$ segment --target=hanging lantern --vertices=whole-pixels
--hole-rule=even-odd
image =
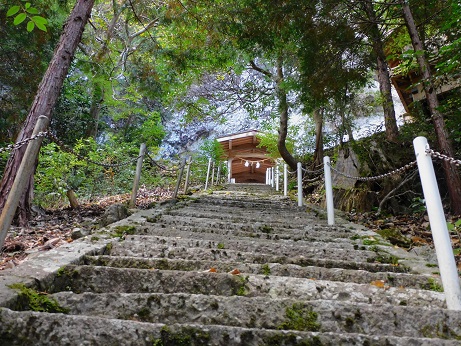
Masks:
[[[249,167],[249,162],[247,161],[246,160],[244,166],[247,167]]]
[[[259,160],[256,164],[256,168],[260,168],[260,163]]]

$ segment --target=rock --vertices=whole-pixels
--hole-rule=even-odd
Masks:
[[[105,210],[105,211],[99,222],[99,224],[103,227],[123,219],[129,216],[127,207],[121,204],[114,204],[110,206]]]
[[[86,229],[79,228],[75,228],[72,230],[71,237],[73,240],[81,238],[90,234],[90,231]]]

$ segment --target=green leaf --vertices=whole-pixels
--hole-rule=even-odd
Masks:
[[[17,15],[14,19],[14,25],[18,25],[22,23],[26,18],[27,17],[25,13],[21,13]]]
[[[26,11],[29,7],[30,8],[31,5],[28,1],[25,5],[25,6]]]
[[[39,24],[45,25],[49,23],[48,22],[44,17],[40,16],[33,16],[32,19],[38,27],[38,23]]]
[[[41,23],[39,23],[35,22],[35,24],[39,30],[40,29],[42,31],[47,32],[46,26]]]
[[[35,25],[33,21],[29,21],[27,24],[27,31],[30,32],[34,29]]]
[[[36,8],[32,7],[31,7],[27,9],[27,13],[32,14],[38,14],[39,12]]]
[[[20,6],[12,6],[8,11],[6,15],[7,17],[15,15],[19,10],[20,8]]]

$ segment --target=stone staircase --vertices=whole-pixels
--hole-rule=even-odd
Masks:
[[[344,345],[461,345],[461,313],[445,309],[444,294],[436,291],[440,286],[436,268],[414,255],[393,247],[378,235],[359,226],[342,221],[337,226],[328,226],[321,212],[298,207],[290,200],[272,192],[267,186],[235,184],[224,190],[192,197],[176,203],[164,204],[150,210],[140,211],[96,234],[31,259],[15,269],[0,273],[0,345]]]

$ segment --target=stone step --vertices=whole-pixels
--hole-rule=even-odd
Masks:
[[[297,207],[293,201],[289,200],[265,201],[257,200],[229,199],[224,197],[216,198],[202,196],[199,198],[189,200],[191,201],[186,201],[185,205],[198,208],[207,208],[211,207],[216,208],[232,208],[236,210],[256,210],[271,211],[291,213],[301,213],[306,211],[306,207]]]
[[[336,263],[335,267],[321,267],[322,263],[315,262],[315,266],[305,266],[293,264],[268,263],[260,264],[247,263],[227,261],[223,262],[192,260],[170,259],[165,258],[161,259],[132,257],[98,256],[86,256],[82,264],[89,265],[123,268],[151,269],[202,272],[213,268],[219,273],[228,273],[236,268],[241,272],[247,274],[259,274],[269,276],[283,276],[345,282],[352,282],[362,284],[381,284],[385,287],[399,287],[423,289],[429,289],[440,286],[439,277],[434,275],[420,275],[394,272],[390,270],[395,270],[396,266],[377,264],[363,263],[364,269],[341,269],[342,262]],[[344,261],[345,266],[351,262]]]
[[[223,243],[218,243],[212,248],[210,242],[205,246],[196,245],[201,241],[183,241],[173,238],[167,242],[164,237],[161,242],[157,237],[151,236],[128,236],[124,241],[114,242],[110,254],[116,256],[128,256],[173,258],[207,260],[237,261],[255,263],[265,263],[269,262],[282,263],[289,257],[302,256],[306,258],[313,258],[332,259],[348,261],[369,262],[374,262],[378,259],[378,254],[372,251],[343,249],[335,247],[319,247],[305,247],[295,248],[281,244],[268,245],[258,246],[255,244],[253,250],[250,244],[234,244],[234,246],[227,246]]]
[[[394,335],[410,337],[453,337],[461,334],[461,316],[460,312],[441,309],[422,309],[418,307],[375,305],[325,300],[300,301],[289,298],[272,298],[269,305],[266,297],[255,297],[251,298],[236,296],[228,297],[204,295],[137,293],[133,294],[117,294],[113,293],[97,294],[91,293],[75,294],[71,292],[60,292],[51,296],[62,307],[68,309],[70,314],[97,316],[103,318],[114,318],[128,320],[138,320],[142,322],[174,324],[194,323],[206,325],[222,325],[246,328],[282,329],[284,326],[290,329],[295,329],[296,320],[290,317],[294,315],[302,316],[305,327],[312,331],[340,333],[358,333],[372,335]]]
[[[187,203],[169,209],[170,212],[188,214],[192,212],[204,212],[220,216],[225,210],[225,214],[236,215],[242,215],[242,217],[252,217],[260,220],[266,218],[271,218],[274,216],[287,219],[294,218],[301,220],[315,220],[319,221],[312,213],[308,213],[306,208],[302,207],[297,208],[291,205],[284,206],[277,203],[270,205],[262,203],[235,203],[231,204],[227,203],[208,203],[198,199],[198,202],[192,203]]]
[[[243,345],[247,346],[272,345],[290,346],[299,345],[339,345],[346,346],[359,345],[382,346],[450,346],[459,345],[459,341],[453,340],[391,336],[382,336],[348,333],[326,333],[285,330],[277,330],[210,325],[201,325],[192,323],[167,325],[163,324],[154,324],[135,321],[115,319],[107,319],[85,316],[41,313],[28,311],[24,312],[18,312],[0,307],[0,331],[2,343],[9,346],[30,345],[38,346],[59,345],[75,346],[80,345],[142,346],[161,345],[207,345],[214,346],[227,345],[232,346]]]
[[[191,208],[186,207],[176,210],[169,210],[165,215],[185,217],[192,217],[196,218],[217,220],[240,223],[252,223],[257,222],[270,225],[273,227],[289,225],[294,228],[302,228],[307,225],[318,224],[322,222],[306,215],[301,216],[298,214],[293,214],[273,213],[275,212],[268,213],[256,211],[246,212],[248,213],[240,212],[233,212],[225,208],[216,211],[207,209]]]
[[[334,299],[356,303],[402,305],[426,307],[445,307],[444,294],[437,292],[411,289],[400,287],[380,287],[372,285],[287,277],[242,274],[236,275],[220,273],[159,270],[155,269],[150,270],[121,268],[82,266],[75,266],[71,265],[60,271],[59,275],[54,280],[52,286],[44,289],[49,292],[70,291],[77,293],[89,292],[98,293],[114,292],[121,293],[181,293],[218,295],[227,296],[238,295],[250,297],[263,296],[269,299],[287,297],[303,300],[330,300]]]
[[[255,222],[240,222],[240,220],[228,221],[223,221],[206,218],[202,218],[195,216],[183,216],[163,215],[157,219],[147,219],[146,225],[150,224],[160,228],[173,227],[194,227],[201,230],[207,230],[210,232],[218,233],[223,230],[230,231],[242,231],[255,234],[262,233],[267,235],[276,234],[287,239],[290,236],[308,236],[311,238],[327,239],[342,238],[349,238],[359,235],[372,233],[363,231],[347,229],[339,226],[335,227],[312,224],[303,226],[299,228],[293,226],[288,228],[278,224]]]
[[[351,243],[352,245],[366,250],[367,246],[361,245],[361,236],[350,234],[337,234],[333,233],[309,232],[301,230],[289,233],[281,233],[270,230],[269,233],[234,229],[226,229],[226,226],[220,227],[216,226],[210,227],[196,225],[187,225],[175,224],[171,225],[159,224],[150,225],[132,226],[133,233],[139,235],[150,235],[170,237],[199,238],[210,240],[221,240],[238,239],[274,241],[289,242],[296,242],[301,245],[314,242],[323,243],[334,243],[341,247],[344,245],[349,248]],[[363,235],[364,239],[371,237]]]
[[[214,249],[218,248],[237,249],[244,251],[262,252],[266,249],[273,252],[273,248],[279,249],[280,252],[287,251],[300,251],[314,248],[323,249],[330,249],[334,251],[338,249],[353,251],[365,250],[372,251],[370,246],[360,246],[352,240],[349,242],[344,241],[336,243],[332,242],[305,241],[301,240],[297,241],[287,240],[276,240],[252,237],[240,237],[233,235],[224,235],[213,233],[197,233],[182,231],[178,231],[175,227],[174,235],[163,235],[159,235],[154,231],[150,234],[148,233],[149,229],[145,229],[146,233],[142,232],[137,232],[143,234],[130,235],[126,235],[124,239],[132,241],[143,241],[175,247],[183,246],[190,247],[200,247]],[[166,230],[162,227],[161,230]]]

